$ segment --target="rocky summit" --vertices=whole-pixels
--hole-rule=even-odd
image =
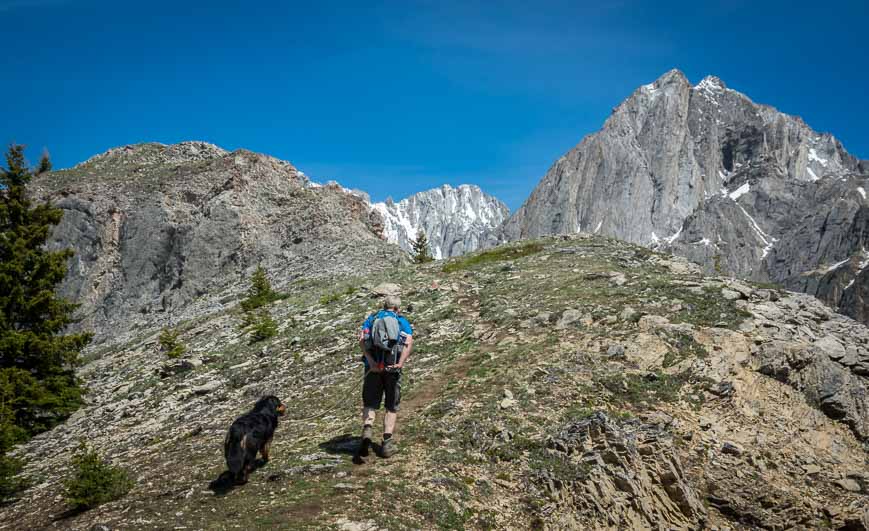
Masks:
[[[814,295],[846,314],[864,322],[869,321],[866,225],[869,162],[853,158],[833,135],[814,131],[800,119],[754,102],[712,75],[693,86],[682,73],[674,69],[652,83],[641,87],[615,109],[600,131],[588,136],[552,166],[525,203],[504,225],[500,238],[510,240],[558,233],[593,232],[668,250],[701,264],[707,273],[724,273],[759,281],[770,281]]]
[[[869,527],[869,477],[866,471],[866,444],[869,439],[869,329],[807,295],[721,276],[706,276],[690,261],[598,235],[577,234],[509,244],[446,261],[345,276],[293,279],[291,270],[269,273],[283,295],[265,307],[278,326],[277,336],[259,340],[243,327],[245,316],[232,299],[222,311],[176,322],[186,354],[172,360],[159,350],[157,329],[139,330],[125,343],[91,347],[79,372],[88,389],[87,404],[63,424],[18,448],[32,486],[0,511],[0,529],[233,529],[237,528],[424,529],[865,529]],[[360,465],[350,462],[360,434],[358,322],[378,305],[380,294],[399,290],[415,333],[415,351],[404,375],[403,400],[396,437],[400,453],[389,459],[372,457]],[[264,393],[275,393],[290,406],[276,433],[269,462],[255,471],[247,485],[227,491],[209,487],[224,469],[221,445],[230,422]],[[83,513],[70,513],[62,500],[62,486],[78,441],[85,441],[130,473],[136,484],[127,496]],[[238,192],[266,201],[272,192],[251,193],[253,179],[285,186],[292,169],[249,153],[217,154],[196,164],[230,169],[228,204]],[[166,148],[151,147],[157,157],[167,157]],[[349,201],[332,191],[328,201]]]
[[[432,256],[436,259],[449,258],[477,250],[485,244],[491,233],[507,219],[510,211],[502,202],[473,185],[461,185],[455,188],[448,185],[417,193],[396,203],[392,199],[372,205],[384,218],[384,234],[388,241],[410,252],[419,232],[425,233],[430,245]]]
[[[76,250],[60,294],[80,304],[81,327],[96,331],[96,340],[124,341],[138,329],[158,324],[169,325],[226,309],[246,287],[247,280],[258,265],[275,274],[279,286],[301,277],[369,272],[387,267],[406,259],[382,239],[383,220],[369,208],[366,200],[335,185],[312,186],[309,180],[290,163],[244,150],[230,152],[203,142],[186,142],[174,145],[151,143],[115,148],[69,169],[42,174],[29,186],[34,197],[49,200],[64,211],[62,222],[53,232],[51,247]]]

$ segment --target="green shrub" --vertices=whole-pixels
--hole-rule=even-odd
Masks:
[[[591,467],[589,464],[575,461],[568,456],[559,452],[551,451],[544,448],[532,449],[529,461],[529,467],[535,472],[546,478],[569,484],[576,481],[584,479],[587,475]]]
[[[706,348],[695,340],[692,334],[681,332],[675,332],[668,338],[671,348],[665,355],[662,365],[665,369],[671,367],[686,359],[697,358],[705,358],[709,355]]]
[[[27,484],[23,479],[15,477],[22,470],[22,463],[17,459],[9,457],[4,455],[0,455],[0,501],[5,501],[16,493],[25,488]]]
[[[179,331],[175,329],[168,328],[164,328],[159,336],[158,341],[162,351],[170,358],[178,358],[186,352],[186,346],[178,339]]]
[[[256,312],[249,312],[245,314],[242,323],[242,330],[251,330],[251,341],[252,343],[264,340],[273,337],[277,334],[277,324],[267,310],[263,309]]]
[[[94,451],[88,448],[82,443],[72,461],[72,475],[65,483],[65,499],[72,509],[77,511],[86,510],[107,502],[119,499],[128,493],[134,485],[126,470],[112,465],[105,461]]]
[[[605,388],[612,393],[613,397],[619,405],[629,405],[641,409],[653,408],[657,404],[662,402],[669,403],[677,402],[680,398],[682,387],[689,382],[692,373],[686,372],[672,375],[659,372],[643,374],[632,373],[618,374],[611,375],[603,379],[602,383]]]

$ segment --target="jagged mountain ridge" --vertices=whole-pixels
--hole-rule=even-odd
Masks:
[[[865,243],[864,227],[868,165],[849,154],[833,135],[813,131],[799,118],[756,103],[711,75],[693,87],[679,70],[672,70],[651,84],[640,87],[615,110],[599,132],[589,135],[551,167],[522,207],[503,226],[499,237],[506,240],[581,231],[605,234],[636,243],[665,248],[696,261],[706,268],[760,281],[770,280],[813,294],[846,313],[865,320],[867,316],[863,301],[867,281],[859,265]],[[836,281],[818,279],[813,272],[825,271],[832,263],[841,265]]]
[[[204,142],[185,142],[173,145],[149,143],[111,149],[69,169],[42,174],[35,178],[29,190],[37,199],[50,200],[65,212],[61,223],[54,229],[50,245],[57,248],[70,247],[76,252],[60,293],[80,304],[81,326],[96,331],[97,340],[122,338],[133,329],[173,323],[221,310],[243,293],[252,270],[260,264],[283,285],[295,278],[370,272],[394,265],[406,259],[381,239],[382,221],[363,199],[334,185],[315,187],[290,163],[244,150],[229,152]]]
[[[389,242],[398,244],[403,250],[412,251],[412,244],[421,229],[427,236],[434,259],[439,259],[452,257],[473,251],[481,247],[487,235],[507,219],[510,210],[496,198],[483,192],[478,186],[465,184],[454,188],[448,185],[414,194],[396,203],[390,198],[384,202],[374,203],[372,207],[384,217],[384,234]]]

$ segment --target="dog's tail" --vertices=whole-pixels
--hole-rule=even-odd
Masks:
[[[246,448],[245,450],[246,437],[242,430],[238,429],[233,425],[227,434],[224,445],[224,454],[229,471],[236,477],[240,474],[244,467]]]

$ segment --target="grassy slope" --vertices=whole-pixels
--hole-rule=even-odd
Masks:
[[[160,448],[139,458],[138,486],[126,499],[59,522],[65,526],[85,528],[98,521],[128,529],[338,528],[343,521],[370,522],[387,528],[524,528],[545,523],[554,502],[531,487],[540,470],[566,478],[581,472],[545,452],[545,441],[565,423],[600,409],[622,419],[657,411],[692,414],[705,408],[707,382],[693,373],[691,365],[707,353],[689,335],[672,334],[662,338],[670,348],[654,379],[623,358],[604,356],[610,346],[629,344],[637,330],[637,316],[648,313],[701,327],[737,327],[745,315],[731,302],[698,289],[693,275],[675,275],[648,250],[601,238],[568,240],[552,239],[451,262],[444,273],[442,264],[409,267],[377,278],[295,284],[288,296],[268,308],[283,327],[279,336],[268,342],[266,360],[256,356],[264,344],[226,343],[200,371],[221,375],[229,388],[201,430],[147,443]],[[356,325],[375,303],[361,288],[386,280],[401,284],[416,333],[416,350],[405,376],[404,401],[397,435],[401,452],[391,460],[373,459],[368,465],[352,465],[349,454],[358,432]],[[347,404],[319,419],[281,423],[269,464],[256,472],[248,485],[217,497],[206,487],[223,469],[221,450],[223,430],[255,394],[258,380],[306,413],[343,401]],[[37,510],[19,514],[31,525],[44,525],[63,508],[57,501],[40,497]],[[182,338],[195,347],[209,323],[189,323]],[[556,325],[570,308],[583,318]],[[611,280],[612,271],[626,274],[623,286]],[[219,317],[228,322],[240,321],[238,313]],[[138,382],[140,387],[158,385],[154,380]],[[175,378],[196,379],[196,373]],[[637,314],[621,313],[630,306]]]

